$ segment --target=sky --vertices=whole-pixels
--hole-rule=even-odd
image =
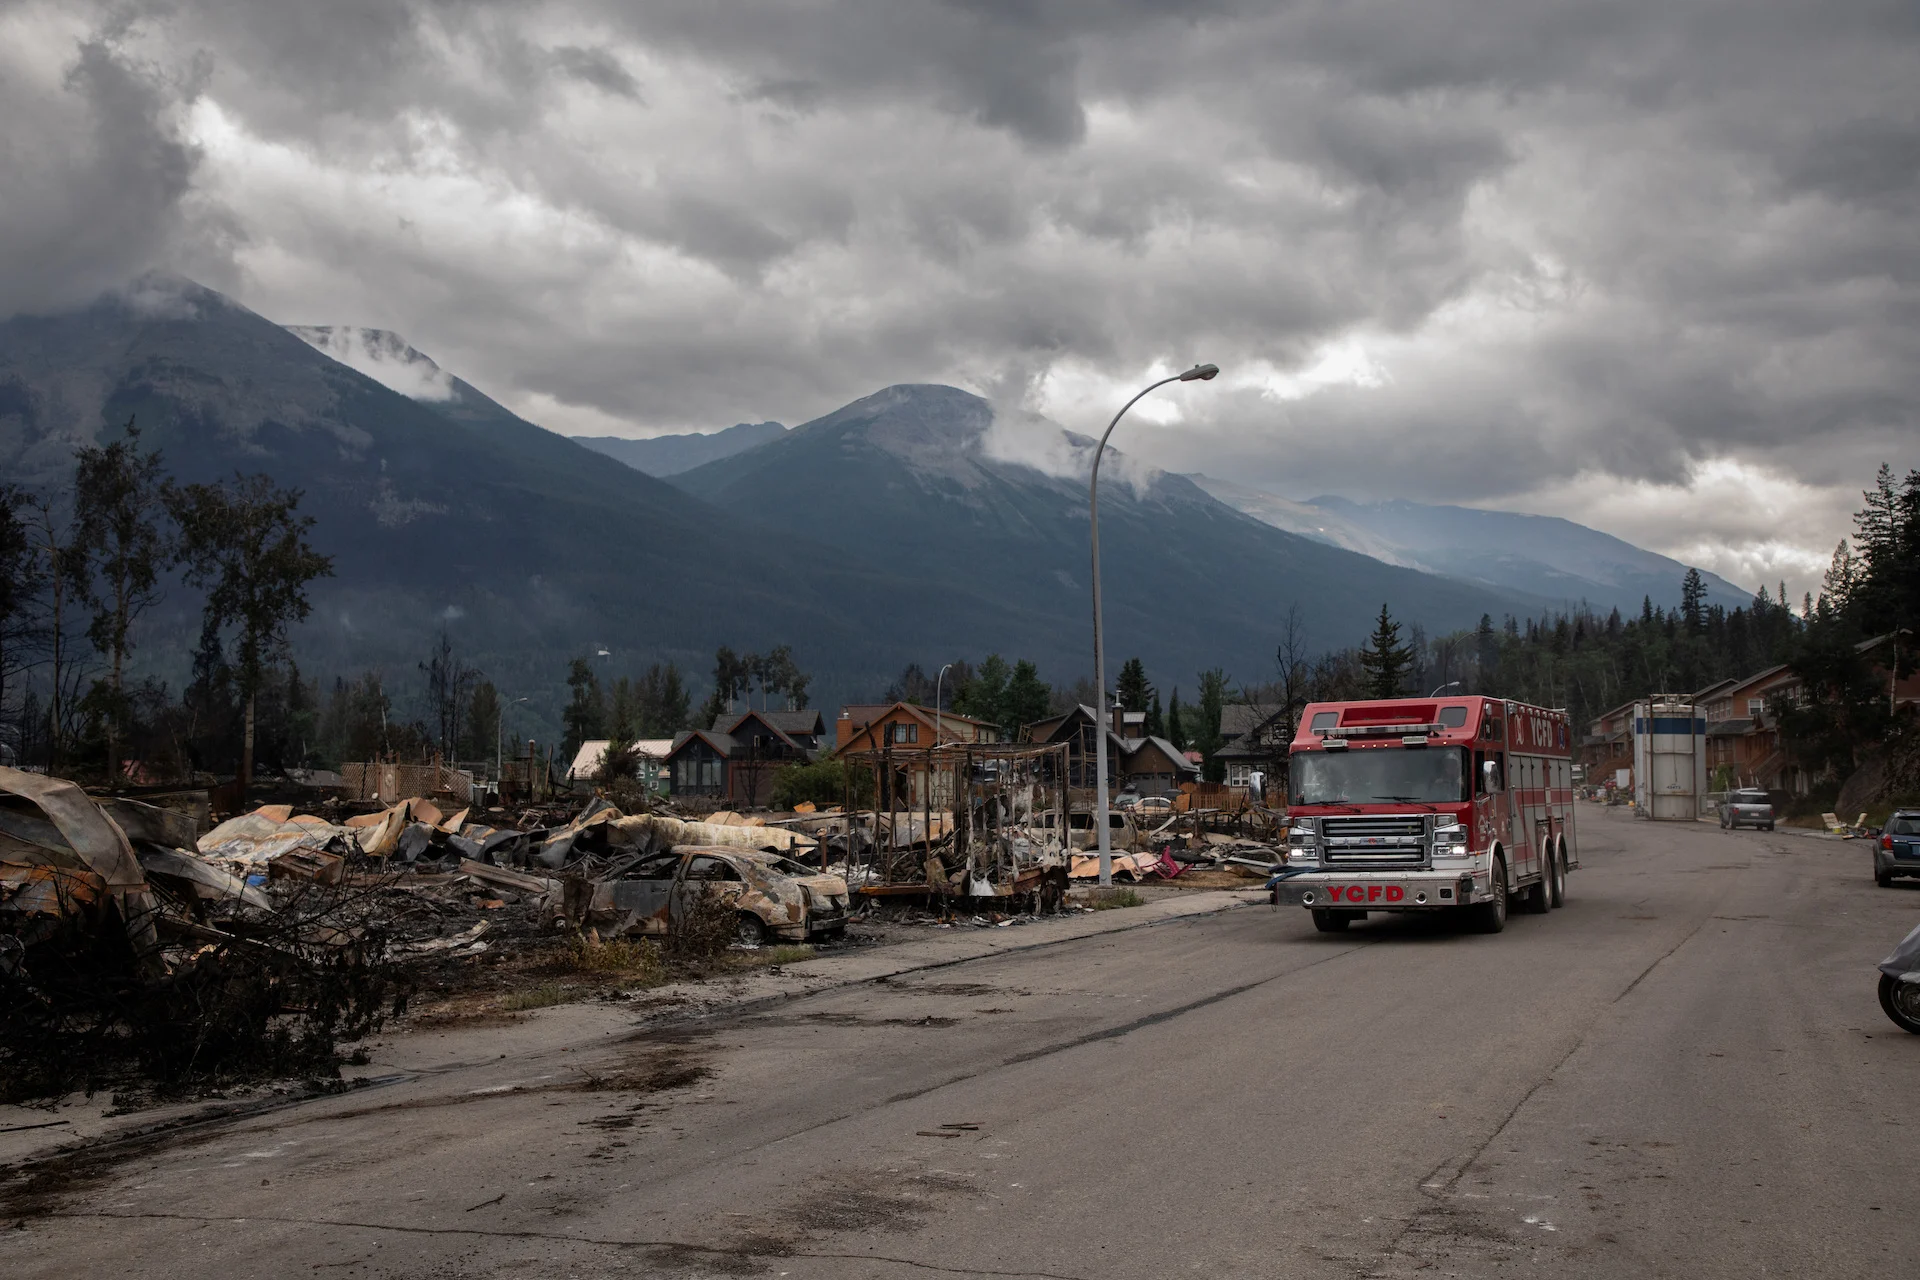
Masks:
[[[1879,462],[1920,466],[1920,7],[1879,1],[1300,0],[1296,3],[998,0],[648,0],[646,4],[252,0],[0,1],[0,315],[75,306],[153,267],[184,273],[281,322],[386,327],[531,420],[567,434],[651,435],[775,419],[796,425],[892,382],[948,382],[1092,435],[1146,381],[1205,359],[1222,377],[1154,392],[1114,438],[1144,460],[1302,497],[1404,498],[1566,515],[1752,586],[1784,579],[1796,598],[1817,579]]]

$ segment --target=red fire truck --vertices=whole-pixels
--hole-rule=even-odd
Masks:
[[[1309,704],[1290,748],[1286,864],[1270,882],[1275,902],[1306,907],[1320,931],[1337,932],[1370,913],[1465,909],[1474,928],[1491,933],[1504,929],[1510,900],[1542,914],[1564,903],[1567,871],[1578,866],[1571,790],[1571,725],[1566,712],[1476,696]]]

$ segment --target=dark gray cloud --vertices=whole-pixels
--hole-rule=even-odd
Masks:
[[[1210,470],[1300,496],[1321,491],[1509,504],[1616,523],[1740,579],[1803,575],[1843,529],[1853,490],[1880,457],[1911,449],[1919,401],[1920,9],[1884,0],[1835,7],[1808,0],[1432,0],[1211,1],[711,0],[458,0],[167,0],[147,8],[6,1],[0,17],[0,146],[31,180],[0,185],[0,308],[71,298],[150,261],[199,272],[269,315],[392,328],[509,403],[561,430],[652,432],[814,416],[891,381],[955,380],[1087,429],[1152,368],[1210,357],[1229,370],[1218,384],[1180,389],[1128,428],[1129,446],[1167,467]]]

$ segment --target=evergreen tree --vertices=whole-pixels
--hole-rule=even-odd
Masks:
[[[609,733],[613,739],[630,742],[639,737],[640,710],[638,692],[633,681],[623,675],[615,680],[611,688],[609,710]]]
[[[465,730],[460,752],[461,758],[471,761],[492,759],[497,751],[504,753],[501,735],[502,708],[497,688],[489,681],[483,680],[473,688],[465,718]]]
[[[1180,751],[1185,752],[1189,747],[1189,740],[1183,722],[1183,715],[1179,700],[1177,686],[1170,694],[1166,715],[1166,738]]]
[[[641,738],[668,738],[689,727],[690,711],[690,696],[675,663],[652,664],[640,679],[636,695],[637,709],[637,736]],[[704,724],[712,724],[715,717],[708,718]]]
[[[1017,736],[1021,729],[1047,716],[1052,697],[1052,689],[1039,678],[1035,664],[1029,660],[1021,659],[1016,662],[1008,681],[1002,705],[1002,725]]]
[[[1148,736],[1165,738],[1166,734],[1166,724],[1160,696],[1156,688],[1152,693],[1145,723],[1145,731]]]
[[[1400,642],[1400,624],[1393,619],[1384,603],[1368,647],[1360,653],[1360,662],[1366,674],[1369,697],[1383,699],[1400,696],[1407,677],[1415,663],[1415,655],[1410,647]]]
[[[998,653],[987,656],[976,670],[967,670],[961,679],[963,663],[954,664],[955,693],[951,701],[952,709],[960,714],[989,722],[1009,733],[1017,733],[1019,725],[1011,723],[1007,710],[1007,698],[1012,669]]]
[[[1703,607],[1706,594],[1706,587],[1702,576],[1696,568],[1689,567],[1683,579],[1681,594],[1681,615],[1688,635],[1698,635],[1704,628],[1704,614]]]
[[[716,650],[712,692],[702,708],[699,727],[707,729],[732,711],[734,701],[746,690],[752,674],[751,665],[753,656],[742,659],[726,646],[721,646]]]
[[[1143,662],[1137,656],[1124,662],[1117,683],[1116,702],[1119,707],[1128,711],[1146,711],[1152,690],[1147,680]]]
[[[601,687],[589,659],[582,657],[571,660],[567,682],[571,691],[571,698],[563,713],[564,726],[563,753],[570,761],[578,752],[583,743],[606,737],[606,708]]]
[[[1192,747],[1200,751],[1203,757],[1203,777],[1210,782],[1224,782],[1226,764],[1215,757],[1225,743],[1221,731],[1222,712],[1225,704],[1228,682],[1225,670],[1215,668],[1199,673],[1200,697],[1196,722],[1192,727]]]

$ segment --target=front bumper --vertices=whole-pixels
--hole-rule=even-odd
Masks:
[[[1444,909],[1484,899],[1490,892],[1490,871],[1436,870],[1348,872],[1308,871],[1277,878],[1273,885],[1276,903],[1315,909],[1383,911],[1415,911]]]

